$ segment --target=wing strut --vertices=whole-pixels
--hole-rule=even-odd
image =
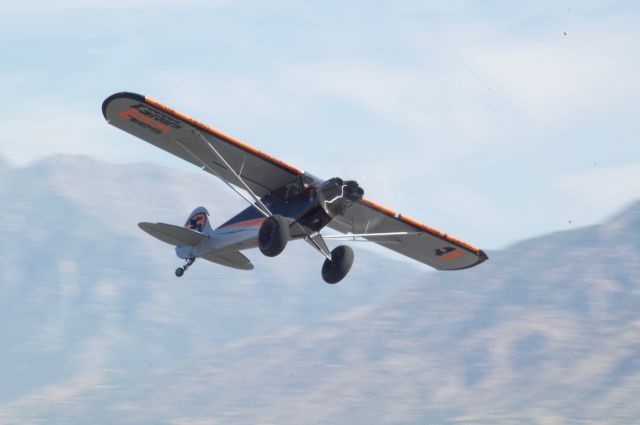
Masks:
[[[269,213],[264,211],[250,199],[247,197],[234,186],[229,183],[224,179],[211,167],[194,154],[182,143],[178,140],[175,142],[186,152],[193,158],[202,165],[201,169],[207,169],[214,175],[219,178],[229,187],[240,196],[245,200],[252,206],[258,210],[259,212],[269,218]]]
[[[268,208],[243,180],[241,176],[231,167],[225,159],[211,144],[198,130],[192,129],[193,133],[199,137],[209,148],[223,164],[225,168],[233,174],[236,179],[251,196],[253,201],[247,197],[235,187],[225,180],[211,167],[194,154],[185,146],[180,141],[176,140],[180,147],[196,160],[202,164],[202,169],[206,168],[213,174],[219,178],[228,186],[266,217],[270,217],[273,215]],[[245,155],[240,172],[243,170],[246,158]]]
[[[402,243],[396,238],[391,238],[391,240],[380,240],[386,237],[401,236],[416,236],[424,234],[424,232],[388,232],[386,233],[370,233],[356,234],[334,235],[324,235],[322,238],[332,240],[341,240],[359,242],[366,242],[389,243]],[[373,240],[366,240],[370,238]]]
[[[329,239],[347,238],[368,237],[382,237],[387,236],[410,235],[421,235],[425,232],[389,232],[385,233],[371,233],[355,234],[333,235],[326,235],[322,237]]]
[[[192,132],[200,138],[223,164],[226,169],[230,171],[242,186],[251,196],[255,202],[253,202],[232,185],[225,180],[221,178],[227,185],[264,215],[268,217],[273,215],[266,205],[257,196],[244,181],[240,175],[231,167],[225,159],[203,135],[197,130],[193,128]],[[331,252],[325,242],[322,235],[318,232],[311,234],[307,233],[305,229],[298,223],[299,226],[306,235],[304,239],[330,261],[332,260]],[[203,168],[209,169],[212,173],[220,178],[219,174],[196,156],[187,148],[181,143],[177,141],[182,148],[199,162],[203,164]],[[240,174],[244,167],[246,156],[240,168]]]
[[[250,188],[244,181],[241,176],[236,173],[235,171],[228,163],[225,159],[213,146],[198,130],[194,129],[192,131],[204,142],[225,166],[236,178],[240,182],[243,187],[251,196],[254,200],[256,204],[260,206],[259,210],[266,216],[269,217],[273,215],[260,199]],[[244,161],[242,166],[244,166]]]

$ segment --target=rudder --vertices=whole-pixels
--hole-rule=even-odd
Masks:
[[[189,216],[183,227],[194,230],[208,235],[212,233],[212,229],[210,225],[209,218],[209,214],[207,209],[201,206],[196,208]]]

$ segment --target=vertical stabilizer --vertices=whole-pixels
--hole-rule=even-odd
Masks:
[[[190,214],[184,226],[185,227],[205,234],[210,235],[213,231],[210,225],[209,214],[206,208],[202,207],[198,207]]]

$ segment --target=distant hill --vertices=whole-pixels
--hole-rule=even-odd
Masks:
[[[389,284],[376,278],[392,272],[378,256],[356,246],[356,263],[345,285],[326,286],[319,275],[323,257],[302,242],[292,243],[281,256],[269,260],[256,250],[247,252],[257,267],[253,272],[231,270],[205,261],[198,261],[181,280],[172,273],[183,262],[176,257],[172,248],[148,236],[137,227],[138,221],[149,220],[182,224],[193,208],[203,204],[211,211],[213,223],[222,223],[246,204],[215,178],[144,164],[120,165],[107,164],[84,157],[56,156],[20,169],[0,161],[0,301],[0,365],[0,424],[3,407],[55,385],[64,388],[77,379],[83,380],[103,369],[117,371],[116,376],[150,372],[151,368],[168,367],[206,349],[212,349],[238,339],[276,332],[287,327],[314,324],[357,306],[384,300],[429,271],[420,265],[410,267],[408,274]]]
[[[148,165],[110,165],[79,157],[56,157],[27,168],[11,168],[1,174],[0,193],[3,250],[0,254],[1,309],[0,335],[6,346],[1,348],[0,423],[39,421],[67,423],[258,423],[289,424],[341,423],[548,424],[634,424],[640,413],[640,202],[603,224],[553,234],[515,244],[504,251],[490,253],[490,262],[461,272],[435,272],[362,249],[356,251],[356,265],[346,281],[334,286],[323,284],[319,276],[320,258],[303,244],[292,244],[280,258],[266,259],[253,252],[256,271],[245,273],[198,262],[181,281],[171,275],[178,263],[170,247],[147,237],[134,226],[138,220],[182,221],[191,208],[202,203],[219,219],[243,205],[212,179]]]

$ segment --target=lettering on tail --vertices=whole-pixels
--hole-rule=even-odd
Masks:
[[[205,212],[200,212],[193,215],[186,223],[185,227],[199,232],[203,232],[205,228],[207,219]]]

